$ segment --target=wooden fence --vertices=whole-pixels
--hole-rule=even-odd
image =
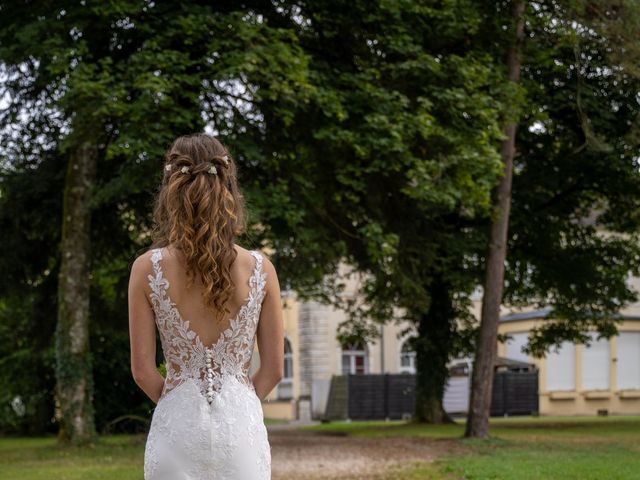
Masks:
[[[414,414],[415,400],[415,374],[349,374],[347,375],[333,375],[324,417],[329,420],[346,419],[361,420],[370,419],[400,419]],[[494,378],[491,412],[492,416],[535,414],[538,410],[538,372],[513,372],[505,371],[495,373]]]
[[[538,381],[538,370],[531,372],[513,372],[507,371],[499,372],[494,375],[492,391],[491,416],[522,415],[537,414],[539,410]]]

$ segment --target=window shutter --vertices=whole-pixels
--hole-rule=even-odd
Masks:
[[[617,381],[619,389],[640,389],[640,332],[620,332],[617,341]]]
[[[583,346],[582,351],[582,390],[609,390],[609,379],[610,353],[609,341],[605,339],[596,340],[597,336],[597,332],[588,332],[593,341],[589,347]]]
[[[512,332],[508,334],[513,338],[507,342],[506,347],[506,358],[512,359],[520,361],[529,362],[528,354],[522,352],[522,347],[526,345],[528,341],[528,332]]]
[[[547,389],[551,391],[566,390],[570,391],[575,390],[575,345],[571,342],[566,341],[561,344],[560,348],[557,352],[552,349],[547,355],[546,369],[547,375]]]

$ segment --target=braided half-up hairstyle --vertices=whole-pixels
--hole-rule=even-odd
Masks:
[[[154,246],[164,246],[171,245],[182,253],[186,259],[187,287],[192,286],[198,274],[203,281],[205,304],[218,312],[218,322],[231,314],[227,304],[232,295],[234,288],[230,272],[237,255],[234,245],[236,237],[244,232],[246,217],[243,197],[237,185],[237,172],[235,162],[222,143],[212,136],[205,133],[196,133],[178,137],[166,152],[162,181],[154,201],[152,238]]]

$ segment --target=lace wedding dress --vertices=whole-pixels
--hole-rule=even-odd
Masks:
[[[255,258],[255,266],[249,281],[250,291],[245,303],[229,325],[212,345],[204,345],[200,338],[190,327],[188,320],[183,319],[167,292],[170,286],[162,271],[162,247],[152,250],[151,260],[154,274],[148,276],[151,289],[150,296],[160,336],[167,372],[163,389],[154,411],[145,447],[144,480],[262,480],[271,478],[271,453],[260,400],[248,374],[262,302],[265,294],[265,274],[262,269],[262,256],[256,251],[250,252]]]

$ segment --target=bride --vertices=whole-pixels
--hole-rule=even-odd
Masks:
[[[234,242],[245,226],[243,199],[237,184],[235,162],[226,149],[216,138],[203,133],[178,137],[166,153],[162,181],[155,200],[154,213],[153,246],[133,261],[128,292],[132,374],[137,384],[156,403],[145,447],[144,480],[262,480],[271,478],[271,450],[260,403],[277,384],[283,375],[284,337],[279,284],[274,266],[261,252],[245,250]],[[164,378],[156,367],[156,328],[159,334],[166,370]],[[252,376],[248,374],[255,343],[259,352],[260,367]]]

